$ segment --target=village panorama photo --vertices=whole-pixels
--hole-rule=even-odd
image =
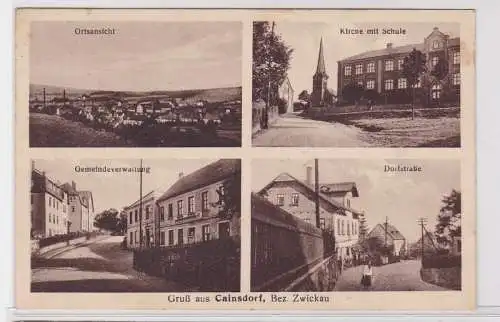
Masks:
[[[462,220],[460,176],[460,164],[458,160],[432,160],[410,159],[406,160],[360,159],[305,159],[283,160],[256,159],[252,161],[251,230],[251,291],[278,292],[409,291],[457,291],[462,289]]]
[[[240,292],[240,224],[241,168],[239,159],[210,160],[206,159],[117,159],[112,160],[36,159],[31,163],[31,292],[108,292]]]
[[[155,22],[147,21],[135,22],[113,21],[36,21],[31,23],[30,42],[29,91],[29,141],[32,147],[241,147],[242,98],[241,75],[242,26],[240,22]]]
[[[266,147],[440,147],[459,148],[461,144],[460,122],[461,118],[461,76],[460,23],[400,23],[392,31],[401,29],[405,32],[390,32],[385,23],[354,23],[342,25],[336,23],[278,21],[254,21],[253,44],[252,132],[253,146]],[[346,29],[359,32],[345,32]]]

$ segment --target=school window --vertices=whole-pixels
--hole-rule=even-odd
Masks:
[[[460,85],[460,74],[458,73],[456,73],[452,75],[452,84],[455,85]]]
[[[190,196],[189,198],[188,196],[188,214],[193,214],[194,212],[194,208],[195,202],[194,204],[195,199],[194,201],[194,196]]]
[[[438,40],[434,40],[432,45],[433,49],[435,49],[439,48],[440,44]]]
[[[151,207],[150,206],[146,206],[146,220],[147,220],[149,219]]]
[[[348,197],[346,200],[347,207],[350,208],[351,207],[350,200]]]
[[[367,64],[367,69],[366,67],[367,73],[374,73],[375,71],[375,63],[373,62],[371,62]]]
[[[363,86],[364,84],[362,80],[358,80],[357,83],[358,85]]]
[[[202,193],[202,209],[203,211],[207,211],[208,209],[208,191],[206,191]]]
[[[432,67],[436,66],[439,61],[439,57],[437,56],[433,56],[435,57],[432,57],[431,61],[431,65]]]
[[[355,67],[355,71],[356,75],[361,75],[363,72],[363,65],[361,64],[357,64]]]
[[[351,76],[352,72],[351,66],[347,65],[349,66],[345,66],[344,71],[344,75],[347,76]]]
[[[325,222],[325,218],[320,218],[320,228],[324,230],[325,230],[326,226]]]
[[[397,61],[398,66],[398,70],[402,70],[403,69],[403,65],[404,61],[403,59],[398,59],[398,63]]]
[[[160,221],[164,221],[165,219],[164,208],[162,205],[160,208]]]
[[[165,245],[165,231],[162,231],[160,234],[160,245],[163,245],[161,246]]]
[[[168,243],[169,245],[173,245],[174,243],[174,232],[173,230],[169,230],[168,233]]]
[[[130,235],[129,240],[130,238],[129,244],[132,245],[133,243],[133,239],[134,235],[133,237],[133,232],[130,232],[129,235]]]
[[[177,205],[177,218],[180,219],[182,218],[183,210],[183,200],[178,200]]]
[[[188,228],[188,243],[194,243],[195,241],[195,227],[192,227]]]
[[[345,235],[345,222],[346,221],[342,220],[341,235]]]
[[[385,71],[393,71],[394,69],[394,61],[392,60],[386,60],[385,63]]]
[[[49,195],[48,200],[49,208],[51,205],[51,198]]]
[[[375,80],[368,80],[366,83],[366,88],[369,89],[374,89],[375,87]]]
[[[279,206],[284,206],[284,195],[282,194],[278,194],[277,196],[277,200],[276,204]]]
[[[441,95],[441,85],[439,84],[434,84],[431,89],[431,95],[433,99],[439,99]]]
[[[299,194],[297,193],[293,193],[291,198],[291,202],[292,206],[298,206],[299,204]]]
[[[182,245],[184,242],[184,233],[183,229],[178,229],[177,243],[178,245]]]
[[[304,218],[304,220],[306,223],[310,223],[310,218]]]
[[[138,222],[138,210],[135,210],[134,214],[135,220],[135,222]]]
[[[456,65],[460,64],[460,53],[459,51],[455,51],[454,53],[453,51],[453,56],[452,61],[453,59],[453,64]]]
[[[173,218],[173,204],[171,203],[169,204],[168,205],[168,213],[167,218],[168,220],[172,220]]]
[[[210,239],[210,226],[207,224],[202,226],[202,240],[205,241],[209,241]]]
[[[386,79],[384,83],[385,85],[385,89],[386,91],[393,90],[393,80],[389,79],[387,81]]]
[[[401,89],[406,89],[407,87],[407,82],[406,78],[399,78],[398,81],[398,88]]]

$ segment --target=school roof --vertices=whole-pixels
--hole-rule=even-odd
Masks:
[[[410,52],[414,49],[422,51],[424,50],[424,43],[416,43],[418,44],[403,45],[405,46],[388,47],[381,49],[368,51],[348,57],[340,60],[342,62],[354,60],[358,60],[378,57],[382,56],[393,55],[405,54]],[[460,44],[460,38],[456,37],[458,38],[453,38],[449,39],[448,43],[448,47],[457,46]]]
[[[241,166],[241,159],[221,159],[182,177],[169,188],[163,195],[158,198],[159,201],[175,197],[182,194],[220,181],[240,172]]]

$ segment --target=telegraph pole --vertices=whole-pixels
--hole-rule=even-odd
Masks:
[[[271,69],[272,65],[271,56],[271,47],[274,36],[274,31],[275,23],[273,20],[271,30],[271,35],[268,44],[267,60],[268,76],[268,86],[267,94],[265,120],[265,128],[268,128],[269,114],[270,103],[271,95]]]
[[[142,221],[142,159],[140,159],[140,182],[140,193],[139,206],[139,210],[140,234],[140,246],[142,249],[143,244],[143,240]]]
[[[424,226],[427,221],[427,219],[423,217],[420,217],[417,222],[421,227],[421,252],[422,262],[424,258],[424,230],[425,230]]]
[[[316,223],[316,227],[320,229],[320,211],[319,192],[319,174],[318,159],[315,159],[315,203]]]

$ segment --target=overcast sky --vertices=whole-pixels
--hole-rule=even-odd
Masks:
[[[241,86],[241,76],[242,26],[240,22],[146,22],[34,22],[31,29],[30,60],[30,83],[71,87],[85,89],[142,91],[211,88]],[[110,27],[116,30],[115,35],[75,35],[75,27],[86,28]]]
[[[394,225],[410,242],[416,241],[420,236],[421,231],[417,223],[418,217],[426,217],[428,221],[427,228],[433,232],[436,222],[436,218],[439,212],[442,197],[450,193],[454,189],[460,190],[460,163],[455,160],[416,160],[412,161],[374,159],[366,160],[359,159],[353,160],[324,160],[319,160],[319,173],[320,183],[329,183],[351,181],[356,183],[359,193],[359,197],[352,200],[351,204],[353,208],[365,212],[368,225],[371,229],[376,224],[384,222],[387,215],[389,223]],[[287,172],[298,179],[306,181],[306,165],[314,166],[314,160],[267,160],[259,159],[252,162],[252,190],[257,192],[282,172]],[[384,164],[399,164],[417,164],[423,167],[423,172],[410,174],[398,173],[384,173]]]
[[[75,171],[75,166],[86,167],[100,166],[117,167],[140,167],[140,160],[125,159],[111,160],[68,160],[64,159],[46,160],[36,159],[35,164],[36,170],[45,171],[49,178],[62,184],[68,182],[75,181],[78,190],[92,190],[96,213],[111,208],[120,210],[138,200],[140,195],[139,178],[139,173],[79,173]],[[166,191],[178,178],[179,173],[182,172],[186,175],[216,160],[200,159],[145,159],[142,166],[151,168],[149,174],[143,173],[143,195],[155,189],[161,192]]]
[[[337,61],[370,50],[376,50],[385,48],[387,43],[393,43],[393,46],[397,46],[420,43],[432,32],[434,27],[438,27],[440,31],[454,37],[459,37],[459,23],[395,23],[391,24],[385,23],[376,24],[372,23],[348,24],[340,25],[334,22],[330,24],[315,22],[277,22],[275,28],[276,32],[282,35],[283,41],[294,49],[292,56],[291,67],[288,73],[296,98],[301,91],[305,89],[310,93],[312,89],[312,77],[316,69],[321,36],[323,38],[324,56],[327,74],[329,75],[328,86],[337,92]],[[406,28],[406,35],[341,35],[339,31],[340,27],[347,28],[389,28]]]

